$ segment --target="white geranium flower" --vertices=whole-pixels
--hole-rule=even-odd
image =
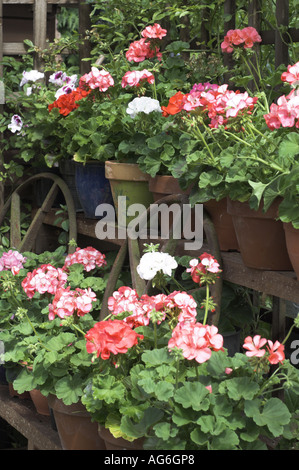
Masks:
[[[162,112],[160,105],[158,100],[148,97],[136,97],[129,103],[126,112],[133,118],[135,118],[138,113],[142,112],[146,114],[148,114],[155,111],[156,112]]]
[[[171,276],[173,270],[178,266],[176,260],[172,256],[167,253],[159,252],[148,252],[141,257],[139,265],[137,267],[137,272],[140,277],[145,280],[149,280],[153,279],[158,272],[161,271],[165,274]]]
[[[24,71],[23,72],[23,76],[21,81],[20,84],[21,87],[25,84],[29,82],[34,82],[40,79],[44,78],[44,73],[40,72],[36,70],[32,70],[28,72]]]
[[[69,84],[67,85],[62,86],[64,87],[59,88],[55,94],[55,98],[57,99],[62,95],[71,93],[72,91],[76,89],[76,86],[73,84]]]
[[[21,131],[23,124],[21,117],[18,115],[13,115],[11,119],[11,123],[8,126],[8,127],[12,133],[13,133]]]

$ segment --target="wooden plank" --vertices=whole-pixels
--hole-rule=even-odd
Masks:
[[[48,5],[49,4],[62,5],[69,5],[67,4],[74,5],[78,5],[80,2],[80,0],[47,0]],[[3,0],[3,4],[5,5],[24,4],[34,4],[35,2],[35,0]],[[37,0],[39,1],[41,0]]]
[[[286,34],[282,34],[278,29],[275,32],[275,66],[277,67],[282,64],[288,65],[289,60],[288,49],[288,37]],[[289,4],[288,0],[277,0],[276,5],[276,19],[278,27],[279,25],[288,27],[289,21]]]
[[[35,46],[42,50],[46,48],[47,23],[47,0],[36,0],[34,4],[33,25],[33,42]],[[34,68],[40,71],[43,67],[42,60],[40,56],[36,53],[34,60]]]
[[[62,450],[59,437],[57,431],[54,431],[51,426],[50,417],[37,414],[33,404],[30,400],[22,400],[16,397],[12,398],[9,394],[8,387],[4,385],[0,385],[0,416],[8,423],[24,436],[30,443],[30,448],[41,450]]]
[[[20,224],[21,216],[21,203],[19,194],[15,193],[12,194],[11,205],[11,212],[10,219],[11,223],[10,232],[10,246],[14,248],[18,248],[20,246],[21,240],[21,228]]]
[[[19,43],[10,42],[6,43],[3,43],[3,55],[20,55],[28,53],[27,52],[24,43]]]
[[[291,272],[269,271],[265,271],[246,267],[242,261],[241,255],[237,253],[222,252],[223,276],[224,280],[270,295],[278,297],[282,299],[297,303],[299,302],[299,282],[295,277],[295,273]]]

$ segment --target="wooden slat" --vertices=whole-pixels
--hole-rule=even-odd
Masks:
[[[14,43],[10,42],[8,43],[3,43],[3,55],[21,55],[27,53],[24,43]]]
[[[48,5],[49,4],[62,5],[67,5],[69,4],[74,5],[78,5],[80,2],[80,0],[47,0]],[[34,4],[35,0],[3,0],[3,5],[26,4]],[[41,0],[37,0],[39,1]]]
[[[222,252],[223,274],[223,279],[230,282],[273,296],[296,303],[299,303],[299,281],[295,279],[295,274],[292,272],[265,271],[246,267],[242,261],[241,255],[237,253]]]
[[[33,404],[30,400],[22,400],[18,398],[11,398],[8,391],[8,386],[0,385],[0,416],[8,423],[24,436],[30,443],[30,447],[39,450],[62,450],[58,433],[51,428],[51,424],[50,417],[37,414]]]
[[[288,65],[288,58],[289,60],[288,51],[288,36],[285,34],[282,35],[277,29],[275,32],[275,66],[277,67],[282,64]],[[277,0],[276,5],[276,18],[278,26],[288,26],[289,20],[289,4],[288,0]]]
[[[10,219],[11,223],[10,232],[10,246],[16,248],[20,247],[21,239],[21,228],[20,224],[21,214],[21,203],[19,194],[15,193],[13,193],[11,201],[11,215]]]

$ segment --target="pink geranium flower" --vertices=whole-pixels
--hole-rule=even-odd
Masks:
[[[262,339],[260,335],[255,335],[253,338],[249,336],[245,338],[243,346],[244,349],[247,349],[246,355],[250,357],[254,356],[257,357],[263,357],[266,351],[265,349],[261,349],[267,343],[267,339],[263,338]]]
[[[51,294],[55,294],[57,290],[64,286],[67,280],[67,275],[62,268],[56,268],[49,264],[45,264],[34,270],[28,273],[26,277],[22,282],[22,286],[25,292],[29,298],[32,298],[36,292],[43,294],[47,293]]]
[[[122,79],[122,80],[121,84],[124,89],[127,86],[139,86],[141,82],[146,81],[151,84],[153,84],[155,80],[153,74],[146,69],[145,69],[141,71],[130,71],[126,72]]]
[[[148,59],[156,57],[161,60],[162,55],[157,47],[151,48],[150,44],[145,37],[131,43],[127,52],[126,53],[126,57],[128,61],[132,61],[138,63]]]
[[[97,267],[100,268],[107,264],[104,254],[92,247],[89,247],[82,249],[78,247],[75,252],[66,256],[64,265],[63,269],[67,269],[70,266],[77,263],[83,265],[86,272],[88,272]]]
[[[90,289],[82,289],[78,288],[74,290],[71,290],[69,285],[66,289],[62,287],[58,289],[55,294],[54,298],[51,304],[49,304],[49,320],[53,320],[57,316],[63,319],[63,318],[71,316],[75,314],[82,316],[90,312],[92,308],[92,302],[95,302],[97,300],[94,292]]]
[[[223,339],[222,335],[218,334],[217,326],[212,329],[207,325],[203,325],[200,323],[184,322],[177,325],[172,332],[172,336],[168,343],[169,349],[177,348],[182,350],[182,353],[185,358],[189,360],[195,360],[199,363],[203,363],[210,359],[213,350],[218,350],[223,348]]]
[[[292,85],[297,85],[299,82],[299,62],[295,63],[297,64],[292,65],[288,65],[287,70],[287,71],[282,73],[281,78],[281,80],[286,82]]]
[[[159,24],[156,23],[152,26],[148,26],[141,32],[141,36],[144,38],[155,38],[162,39],[167,34],[167,30],[162,28]]]
[[[82,84],[87,84],[90,89],[94,89],[98,88],[101,92],[104,92],[108,90],[108,88],[114,85],[114,81],[112,77],[109,72],[105,71],[104,69],[100,70],[95,67],[92,67],[90,72],[87,74],[83,75],[80,79],[80,86],[84,85]]]
[[[278,364],[280,361],[281,363],[284,361],[285,357],[284,349],[284,345],[277,341],[273,344],[272,340],[268,340],[268,344],[267,348],[269,353],[269,362],[272,364]]]
[[[20,253],[16,250],[9,250],[8,252],[4,252],[1,257],[0,260],[0,271],[6,270],[10,270],[11,271],[13,275],[15,275],[19,273],[20,269],[22,269],[25,262],[26,262],[26,258]]]

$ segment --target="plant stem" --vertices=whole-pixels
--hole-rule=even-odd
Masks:
[[[203,325],[205,325],[206,324],[209,308],[208,309],[209,305],[209,284],[206,284],[206,294],[205,305],[205,309]]]

